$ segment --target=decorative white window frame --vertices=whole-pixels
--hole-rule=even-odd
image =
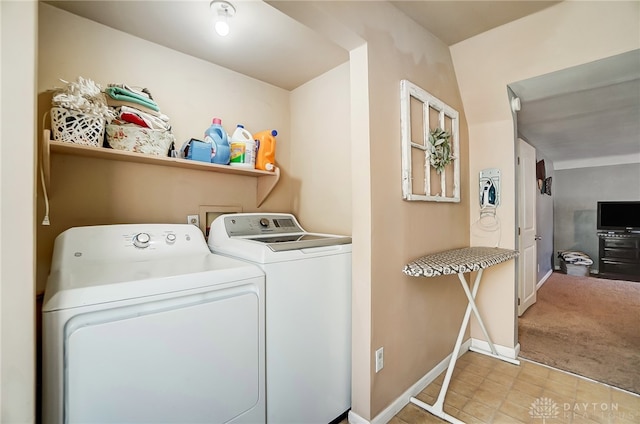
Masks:
[[[401,80],[400,88],[401,108],[402,152],[402,191],[404,200],[415,201],[460,202],[460,163],[459,140],[459,115],[457,111],[423,89],[407,80]],[[429,132],[433,129],[430,125],[430,108],[438,112],[438,122],[436,126],[445,129],[445,117],[451,119],[451,139],[452,162],[440,175],[440,194],[431,194],[431,178],[430,153],[428,148]],[[412,159],[412,149],[417,149],[424,152],[424,173],[425,177],[423,183],[424,194],[414,193],[413,186]],[[422,105],[422,143],[411,141],[411,98],[419,101]],[[449,173],[453,171],[453,187],[448,197],[446,183]]]

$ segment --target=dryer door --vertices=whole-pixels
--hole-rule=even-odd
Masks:
[[[254,284],[195,294],[159,301],[92,312],[75,316],[65,325],[65,423],[131,423],[138,422],[175,423],[198,422],[216,423],[264,422],[264,360],[263,339],[259,285]]]

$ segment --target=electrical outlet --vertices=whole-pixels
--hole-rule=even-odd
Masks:
[[[375,372],[377,373],[383,368],[384,364],[384,354],[383,349],[382,347],[375,351],[375,366],[376,364]]]
[[[190,224],[194,225],[198,227],[199,227],[199,215],[188,215],[187,218],[187,223]]]

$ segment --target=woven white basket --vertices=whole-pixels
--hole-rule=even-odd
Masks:
[[[105,127],[105,119],[99,116],[91,115],[63,108],[53,107],[50,112],[51,116],[52,133],[55,141],[59,141],[91,146],[98,147],[102,147]]]

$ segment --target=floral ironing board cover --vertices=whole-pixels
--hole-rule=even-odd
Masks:
[[[403,268],[403,273],[410,276],[419,277],[431,277],[477,271],[509,260],[518,256],[519,252],[514,250],[490,247],[467,247],[467,248],[455,249],[436,253],[424,256],[409,263]]]

